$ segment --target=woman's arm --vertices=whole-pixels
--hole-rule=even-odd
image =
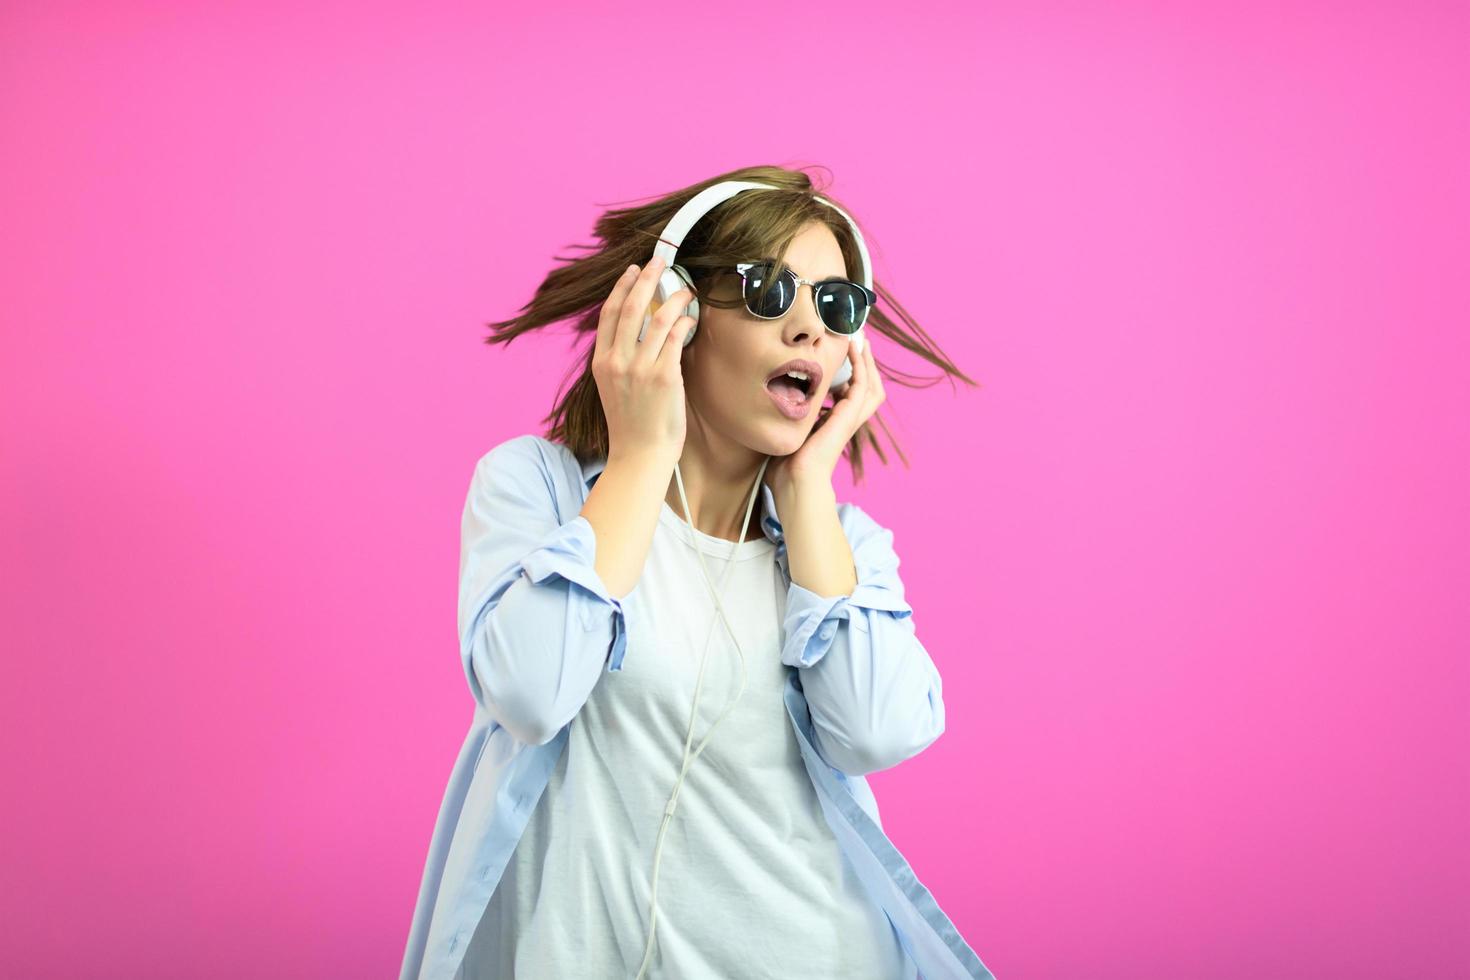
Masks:
[[[559,513],[556,482],[567,478],[560,461],[550,460],[540,438],[527,434],[498,445],[477,462],[463,512],[458,619],[462,663],[474,700],[518,740],[536,745],[547,743],[583,706],[604,671],[620,670],[628,636],[624,604],[637,588],[636,583],[621,597],[613,595],[598,570],[633,567],[633,555],[619,555],[620,564],[597,560],[598,535],[587,516]],[[636,491],[648,499],[663,500],[640,490],[652,477],[637,466],[615,466],[611,460],[583,505],[586,513],[595,511],[594,498]],[[632,522],[647,538],[642,547],[646,559],[657,511],[648,521]]]
[[[788,506],[781,511],[793,577],[787,595],[782,662],[800,669],[800,679],[811,713],[817,750],[832,766],[849,775],[863,775],[893,766],[921,752],[945,730],[941,677],[915,633],[911,607],[904,601],[904,587],[897,573],[899,560],[892,546],[893,536],[853,503],[838,504],[835,514],[850,548],[857,583],[850,594],[823,595],[800,584],[798,576],[810,555],[791,553],[791,549],[816,546],[793,522],[803,517]]]
[[[611,454],[580,512],[594,528],[597,543],[596,570],[613,595],[625,598],[636,587],[645,566],[676,460],[652,450]]]

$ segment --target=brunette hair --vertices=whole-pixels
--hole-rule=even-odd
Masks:
[[[819,222],[834,232],[848,269],[856,270],[862,261],[845,218],[816,198],[830,199],[858,221],[852,209],[821,192],[804,170],[772,166],[754,166],[731,171],[666,195],[639,206],[609,209],[595,222],[594,235],[602,244],[570,246],[591,253],[580,258],[554,257],[565,264],[550,271],[515,318],[489,323],[492,332],[485,344],[508,344],[523,333],[574,318],[576,331],[594,338],[602,306],[620,275],[629,265],[649,262],[660,232],[680,207],[705,188],[725,180],[750,180],[772,185],[776,189],[738,194],[716,206],[696,223],[679,247],[678,263],[690,273],[701,307],[744,308],[741,298],[719,299],[711,293],[727,277],[735,277],[734,264],[756,258],[775,258],[781,266],[791,241],[808,223]],[[567,445],[580,460],[606,457],[609,447],[607,426],[591,365],[594,344],[588,342],[583,356],[563,377],[553,409],[542,421],[550,424],[545,438]],[[911,388],[929,387],[949,376],[980,386],[958,369],[875,277],[871,286],[898,320],[876,305],[870,312],[864,330],[874,330],[941,369],[941,375],[923,377],[879,366],[881,377]],[[908,461],[877,411],[853,435],[844,453],[857,483],[862,479],[864,445],[870,446],[882,462],[888,462],[872,426],[877,422],[907,468]]]

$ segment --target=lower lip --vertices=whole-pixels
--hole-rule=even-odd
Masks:
[[[780,412],[792,420],[802,420],[809,414],[814,398],[809,394],[804,400],[798,402],[786,397],[785,393],[774,390],[768,386],[765,390]]]

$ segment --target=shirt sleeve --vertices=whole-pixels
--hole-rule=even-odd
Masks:
[[[473,474],[462,518],[458,621],[462,663],[472,695],[488,714],[521,742],[544,745],[579,712],[604,670],[621,670],[627,639],[626,601],[612,596],[594,568],[596,540],[592,526],[583,516],[561,514],[556,489],[569,478],[563,466],[549,461],[540,439],[527,434],[498,445],[479,460]]]
[[[945,716],[941,677],[929,654],[917,638],[911,608],[905,600],[892,533],[852,503],[839,504],[839,516],[853,554],[858,583],[849,596],[823,597],[791,581],[784,618],[783,662],[799,669],[799,676],[811,713],[817,751],[842,773],[859,776],[893,766],[921,752],[944,732]]]

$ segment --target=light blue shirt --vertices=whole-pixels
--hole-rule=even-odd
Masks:
[[[458,620],[461,660],[475,705],[471,726],[453,768],[434,829],[399,980],[453,980],[486,906],[568,740],[568,727],[605,671],[621,670],[629,633],[638,630],[637,587],[621,600],[612,596],[594,569],[595,533],[580,511],[606,460],[581,463],[567,447],[529,433],[506,441],[484,454],[475,467],[463,515]],[[993,977],[882,830],[877,803],[864,775],[891,767],[923,750],[945,730],[942,682],[933,661],[917,639],[889,533],[853,503],[838,504],[838,514],[854,558],[858,584],[850,595],[825,598],[791,581],[783,534],[772,492],[763,485],[761,530],[772,543],[787,589],[781,661],[794,668],[784,693],[785,705],[826,821],[869,895],[891,921],[913,968],[923,980]]]

